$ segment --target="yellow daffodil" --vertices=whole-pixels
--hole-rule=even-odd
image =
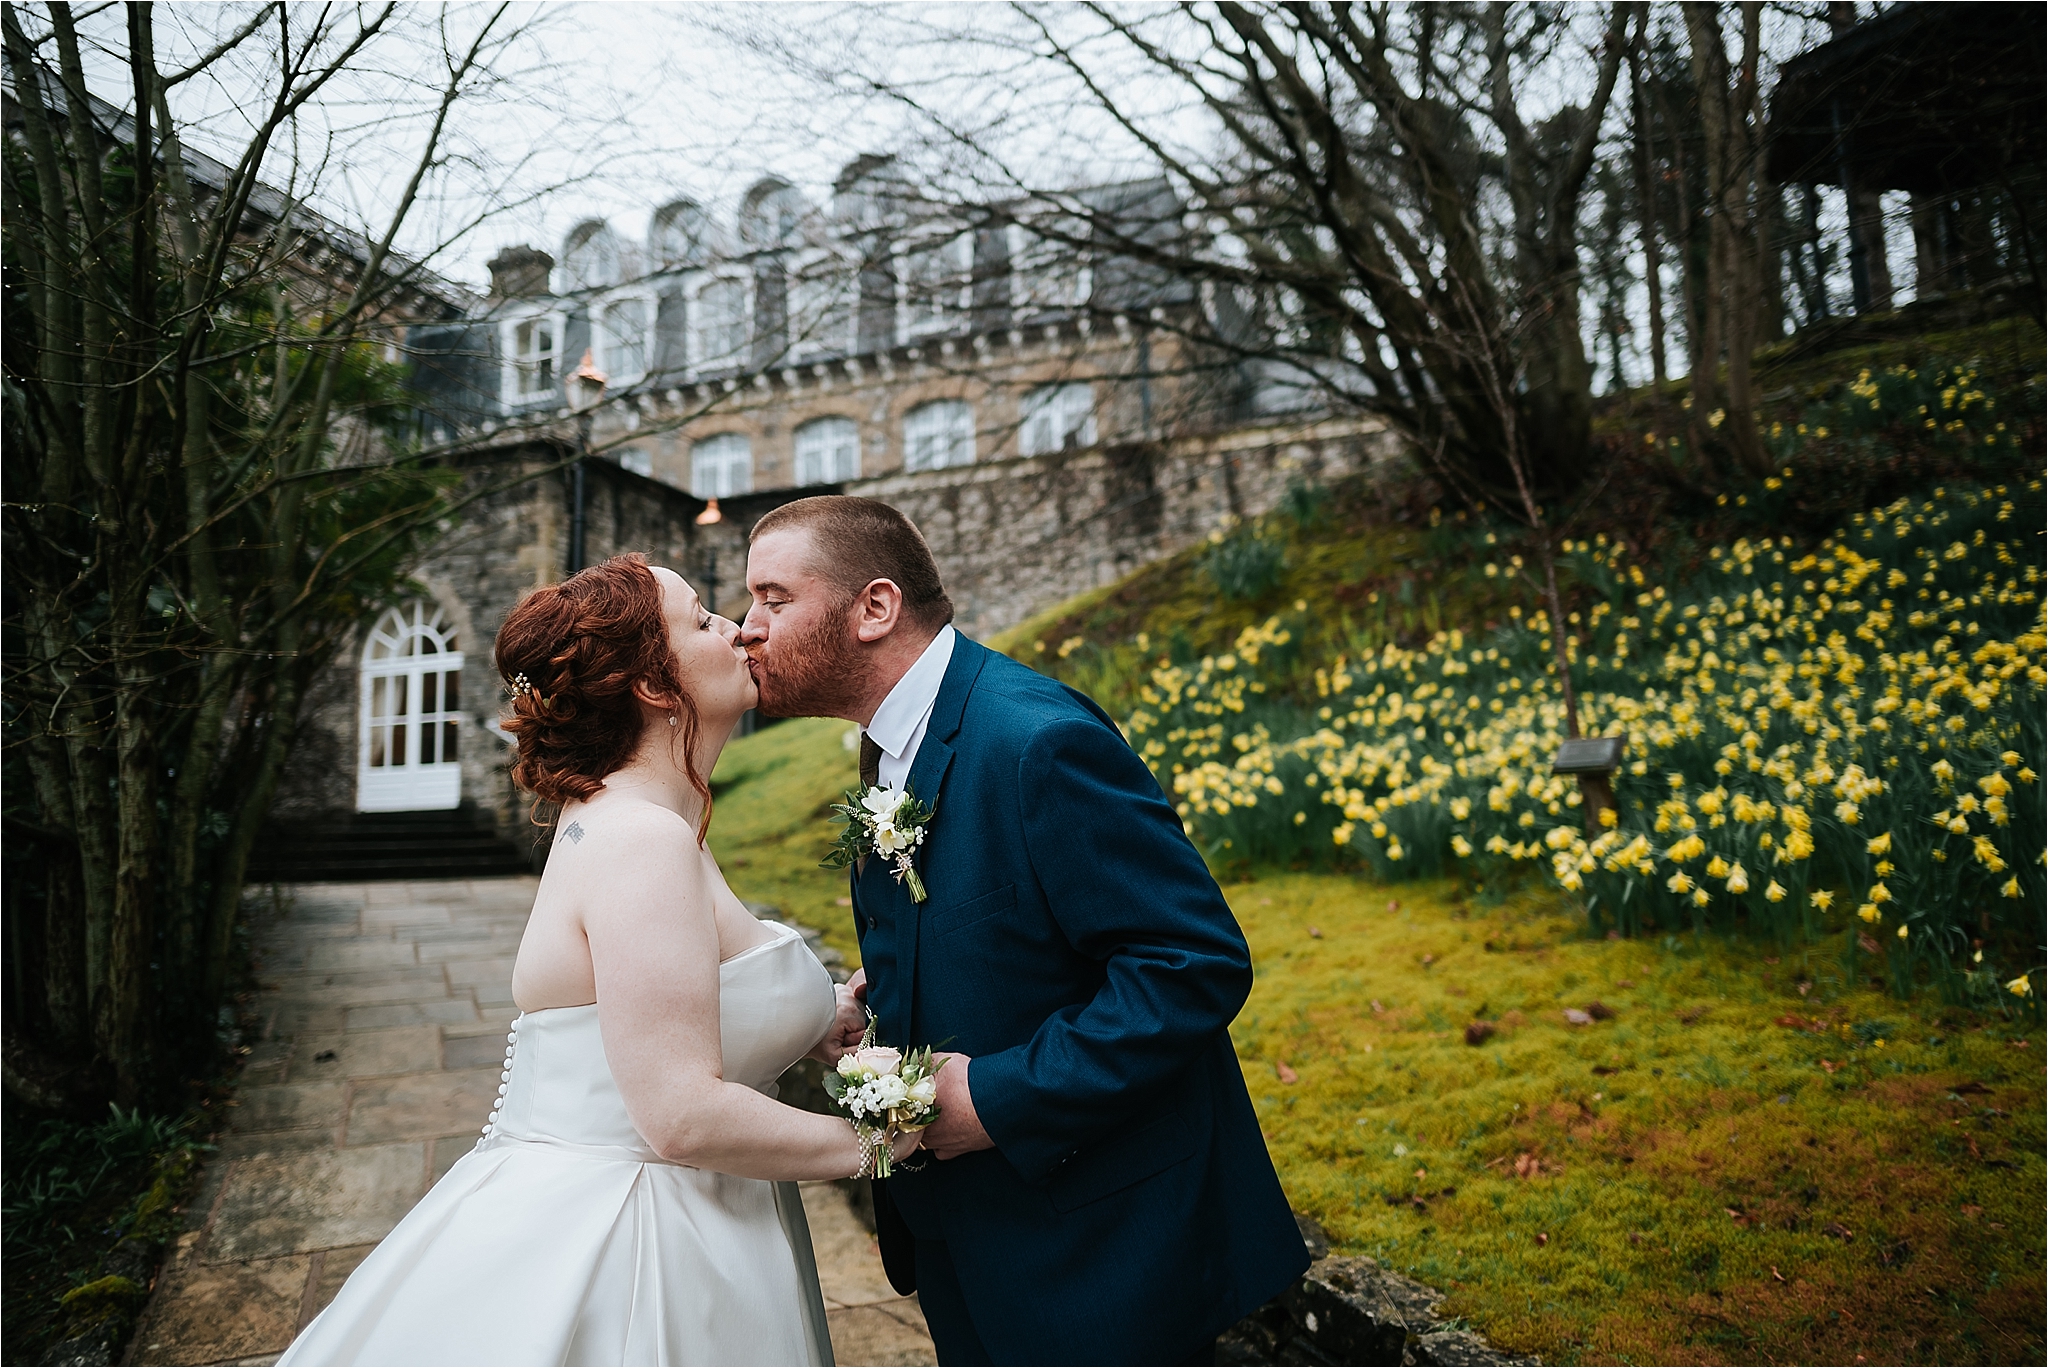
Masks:
[[[1788,895],[1788,891],[1774,880],[1769,882],[1764,892],[1765,899],[1773,904],[1784,901]]]
[[[2026,997],[2032,992],[2029,975],[2023,974],[2021,976],[2009,981],[2006,985],[2007,990],[2015,996]]]
[[[1856,915],[1866,923],[1875,924],[1881,920],[1882,915],[1876,904],[1867,902],[1857,908]]]
[[[1831,907],[1834,896],[1830,890],[1817,890],[1809,893],[1809,901],[1816,909],[1825,912]]]
[[[1886,832],[1870,839],[1866,843],[1866,852],[1870,854],[1884,854],[1890,851],[1892,844],[1892,836],[1890,832]]]

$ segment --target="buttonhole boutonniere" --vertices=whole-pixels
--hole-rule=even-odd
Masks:
[[[922,843],[934,810],[915,799],[909,788],[876,784],[864,790],[847,790],[844,802],[832,805],[832,810],[846,825],[820,867],[845,868],[875,854],[889,861],[896,882],[907,886],[914,903],[924,902],[928,895],[913,862],[914,853]]]

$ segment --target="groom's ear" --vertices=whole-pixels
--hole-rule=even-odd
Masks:
[[[860,641],[871,644],[883,640],[895,630],[903,619],[903,593],[895,582],[886,578],[878,578],[869,582],[855,598],[852,608],[855,632]]]

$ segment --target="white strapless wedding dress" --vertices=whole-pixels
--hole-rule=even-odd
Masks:
[[[336,1298],[289,1347],[280,1364],[510,1365],[515,1364],[829,1364],[833,1362],[809,1235],[796,1186],[684,1167],[661,1159],[633,1127],[604,1054],[595,1005],[523,1013],[512,1025],[501,1098],[474,1152],[464,1155],[350,1277]],[[773,1095],[777,1078],[824,1035],[836,1009],[830,976],[791,927],[765,922],[777,937],[720,965],[720,1019],[725,1078]]]

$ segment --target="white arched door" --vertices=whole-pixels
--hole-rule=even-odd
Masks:
[[[459,740],[460,675],[463,663],[456,636],[438,607],[417,604],[385,611],[369,635],[361,662],[358,809],[367,812],[438,810],[456,807],[460,800]]]

